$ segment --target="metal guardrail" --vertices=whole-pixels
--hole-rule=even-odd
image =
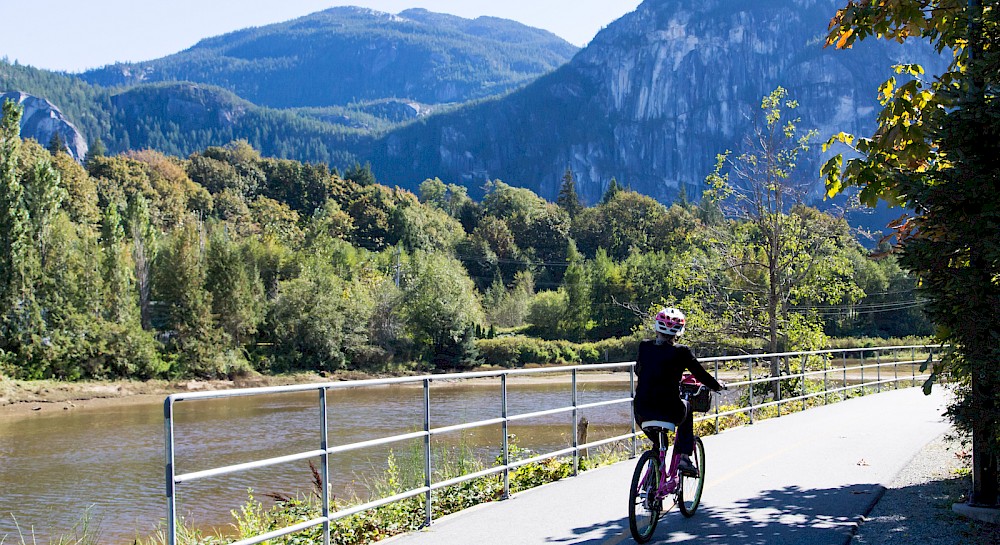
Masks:
[[[631,454],[635,456],[638,437],[643,436],[632,420],[630,433],[579,445],[578,426],[581,411],[631,402],[635,392],[634,362],[438,375],[175,394],[164,401],[166,492],[168,507],[168,545],[177,545],[176,493],[178,486],[193,481],[313,458],[320,458],[322,513],[321,517],[240,541],[233,545],[251,545],[322,525],[324,545],[330,544],[330,523],[343,517],[420,495],[425,497],[425,525],[433,522],[431,495],[434,491],[478,478],[503,473],[504,499],[510,494],[510,471],[522,466],[551,458],[572,456],[574,475],[578,472],[581,451],[621,441],[631,441]],[[715,376],[719,377],[721,368],[727,376],[745,371],[745,380],[729,382],[731,388],[747,387],[747,405],[721,411],[716,397],[714,412],[699,416],[696,421],[719,418],[746,412],[751,423],[760,409],[776,406],[780,417],[782,405],[823,396],[825,404],[834,393],[842,399],[854,390],[860,393],[909,380],[913,386],[930,375],[916,373],[916,366],[935,361],[934,352],[941,346],[899,346],[889,347],[715,357],[700,359],[705,368],[714,368]],[[174,408],[177,403],[201,400],[300,392],[317,392],[319,448],[294,454],[182,474],[175,473],[175,451]],[[333,447],[329,446],[327,397],[329,392],[337,389],[423,383],[423,430]],[[329,491],[331,455],[423,438],[424,485],[393,496],[332,512]],[[502,464],[484,470],[437,482],[432,479],[431,438],[445,433],[499,424],[503,428]],[[495,418],[434,428],[430,416],[430,390],[432,382],[500,377],[501,415]],[[511,422],[572,412],[572,446],[521,460],[511,461],[507,427]],[[508,377],[551,373],[570,374],[573,403],[564,407],[514,415],[508,413]],[[613,370],[629,371],[629,397],[584,404],[578,404],[578,373]],[[792,358],[799,358],[799,372],[784,372],[779,376],[761,375],[754,379],[756,367],[770,368],[773,361],[781,362],[785,371],[790,371]],[[776,383],[774,399],[766,401],[755,393],[755,385]],[[782,398],[781,381],[799,381],[800,390],[792,397]],[[818,389],[818,380],[813,380],[812,391],[807,391],[808,379],[822,375],[822,389]],[[830,373],[840,373],[839,385],[831,389]],[[910,366],[910,377],[899,377],[899,366]],[[876,380],[866,382],[864,372],[875,368]],[[882,369],[893,368],[893,378],[882,379]],[[865,362],[865,354],[874,354],[875,364]],[[926,359],[916,358],[917,351],[930,354]],[[911,357],[901,361],[899,355],[910,351]],[[808,365],[821,363],[822,369],[808,369]],[[882,361],[885,354],[893,354],[892,361]],[[848,357],[860,362],[848,367]],[[861,375],[857,378],[847,376],[855,372]],[[842,365],[834,366],[838,356]]]

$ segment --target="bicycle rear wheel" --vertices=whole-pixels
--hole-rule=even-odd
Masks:
[[[657,497],[657,491],[660,479],[660,462],[655,451],[647,451],[639,458],[632,478],[629,496],[629,525],[632,536],[638,543],[645,543],[650,540],[655,530],[660,515],[661,503]]]
[[[694,444],[694,451],[691,457],[692,464],[697,468],[697,475],[680,474],[680,485],[678,489],[678,499],[679,509],[684,516],[689,518],[694,515],[700,503],[704,486],[705,476],[705,454],[703,442],[699,437],[695,437]]]

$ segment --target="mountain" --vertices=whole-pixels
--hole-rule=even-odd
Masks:
[[[800,102],[801,129],[818,128],[821,138],[839,130],[870,134],[879,107],[875,92],[897,62],[920,62],[934,75],[947,61],[925,46],[866,41],[848,52],[822,48],[829,19],[845,0],[759,0],[751,3],[726,0],[647,0],[634,11],[609,25],[566,64],[509,93],[457,105],[440,105],[441,96],[418,96],[421,86],[407,76],[407,62],[377,71],[384,76],[396,70],[406,95],[389,96],[381,80],[354,79],[356,96],[380,96],[344,105],[271,109],[212,84],[167,82],[120,87],[90,85],[76,77],[0,63],[0,90],[22,91],[52,101],[91,139],[102,138],[111,152],[146,147],[180,155],[243,137],[266,155],[324,162],[343,169],[368,160],[379,180],[414,190],[426,177],[464,184],[477,197],[485,180],[500,179],[554,200],[567,166],[575,172],[578,193],[590,204],[599,199],[611,179],[668,203],[684,188],[688,195],[699,195],[719,153],[739,148],[764,95],[783,85]],[[280,25],[248,30],[206,40],[186,52],[151,63],[116,67],[121,72],[144,66],[127,81],[157,78],[166,59],[207,59],[203,67],[219,66],[218,74],[234,75],[233,66],[243,66],[246,80],[264,82],[304,65],[305,59],[317,60],[316,83],[300,84],[297,93],[320,93],[330,84],[330,66],[313,54],[334,38],[381,32],[361,41],[374,53],[363,62],[347,63],[339,73],[349,80],[356,69],[375,71],[378,58],[398,61],[405,57],[401,29],[437,29],[427,36],[474,36],[494,45],[521,25],[485,18],[470,20],[412,9],[394,16],[355,8],[331,10]],[[354,21],[360,30],[315,31],[331,20]],[[802,162],[800,174],[818,178],[819,153]],[[463,80],[470,64],[449,64],[441,57],[439,68],[453,66],[453,80]],[[447,78],[431,75],[433,92]],[[422,37],[413,47],[424,47],[435,39]],[[276,86],[258,85],[261,92]],[[491,87],[485,79],[478,89]]]
[[[89,143],[100,139],[110,153],[149,148],[183,157],[212,145],[223,145],[235,139],[245,139],[265,155],[341,166],[354,164],[357,160],[347,149],[345,142],[360,139],[364,131],[329,122],[291,110],[279,110],[258,106],[218,87],[181,82],[146,84],[123,89],[111,89],[86,83],[73,76],[0,61],[0,93],[7,91],[16,96],[33,96],[63,111],[67,120],[80,129],[81,136]],[[23,133],[46,144],[51,135],[33,133],[30,128]]]
[[[257,106],[221,88],[185,82],[169,82],[137,86],[110,97],[113,109],[111,149],[117,150],[149,148],[184,157],[213,145],[220,145],[236,140],[246,140],[266,156],[337,165],[353,165],[356,159],[345,150],[345,142],[360,137],[356,131],[302,116],[294,112]]]
[[[63,144],[67,152],[78,161],[82,161],[88,150],[88,145],[85,139],[75,125],[68,120],[61,110],[49,101],[21,92],[6,92],[0,94],[0,105],[8,100],[19,104],[23,109],[20,125],[21,137],[34,139],[46,147],[57,136]]]
[[[508,20],[481,16],[474,20],[417,9],[407,10],[395,15],[357,7],[337,7],[283,23],[247,29],[203,40],[183,52],[146,62],[113,65],[81,74],[83,80],[104,86],[124,86],[163,81],[189,81],[223,87],[256,104],[277,108],[343,106],[351,103],[396,98],[427,104],[462,102],[508,92],[567,62],[579,49],[555,35]]]
[[[579,195],[591,204],[600,198],[612,177],[633,189],[669,203],[684,185],[690,195],[700,194],[705,176],[714,169],[716,154],[739,148],[764,95],[781,85],[800,103],[801,129],[817,128],[822,138],[841,130],[865,134],[872,130],[877,111],[876,88],[892,74],[890,67],[905,60],[941,68],[945,62],[929,48],[870,41],[844,52],[822,47],[829,20],[844,0],[758,0],[750,3],[727,0],[647,0],[631,13],[608,26],[568,64],[510,95],[421,120],[386,135],[357,154],[370,160],[379,178],[411,188],[426,178],[435,177],[477,188],[490,178],[529,188],[546,198],[554,199],[567,166],[575,173]],[[818,155],[803,163],[801,172],[818,178]]]

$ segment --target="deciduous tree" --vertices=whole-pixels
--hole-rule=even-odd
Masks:
[[[908,82],[890,78],[879,90],[883,106],[875,134],[864,139],[841,133],[828,142],[851,145],[859,156],[846,162],[836,155],[823,167],[830,195],[852,186],[860,187],[862,201],[873,206],[879,199],[908,208],[909,216],[895,223],[897,242],[902,253],[901,264],[919,276],[923,294],[931,300],[927,310],[940,329],[940,337],[952,349],[925,386],[926,390],[942,374],[962,385],[949,412],[958,427],[973,436],[973,491],[970,502],[993,507],[1000,503],[1000,418],[1000,349],[996,338],[1000,325],[1000,196],[1000,100],[1000,3],[996,0],[849,0],[832,20],[827,45],[848,49],[857,41],[872,37],[902,42],[912,39],[929,41],[937,51],[954,56],[949,69],[932,80],[925,80],[922,67],[911,65],[897,67],[897,72],[908,76]]]
[[[750,295],[742,300],[743,324],[762,324],[770,353],[779,353],[790,322],[788,315],[790,303],[806,282],[815,281],[816,273],[833,252],[831,226],[821,221],[812,221],[803,207],[793,212],[793,206],[801,203],[813,178],[796,171],[800,154],[807,152],[816,131],[799,132],[799,119],[791,116],[799,104],[788,98],[786,89],[780,87],[763,98],[753,133],[747,138],[738,156],[728,152],[719,156],[716,169],[707,179],[714,193],[710,197],[722,201],[724,210],[737,222],[712,229],[717,248],[738,286]],[[771,363],[772,377],[780,374],[779,361],[776,357]],[[744,333],[761,334],[759,330]]]

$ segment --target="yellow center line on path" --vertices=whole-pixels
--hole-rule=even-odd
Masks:
[[[791,445],[781,450],[773,452],[766,456],[761,457],[730,472],[717,479],[713,479],[705,485],[705,490],[709,490],[739,475],[748,471],[754,467],[770,461],[798,448],[810,440],[802,440]],[[601,545],[616,545],[626,539],[631,538],[630,531],[626,531],[607,540],[601,543]]]

